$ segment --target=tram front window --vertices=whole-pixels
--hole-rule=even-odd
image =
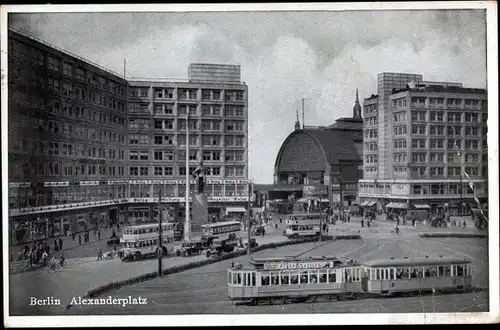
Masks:
[[[328,275],[328,282],[331,283],[336,283],[336,273],[334,272],[330,272]]]
[[[261,283],[262,281],[262,286],[266,286],[270,285],[270,278],[268,274],[262,274]]]
[[[319,283],[327,283],[327,276],[326,272],[322,271],[320,271],[319,276]]]
[[[459,265],[456,266],[456,272],[457,270],[456,276],[461,276],[465,275],[463,273],[463,266]]]

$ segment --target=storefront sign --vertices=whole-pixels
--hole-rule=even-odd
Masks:
[[[410,193],[410,185],[408,184],[399,183],[395,183],[391,185],[391,194],[394,195],[399,195],[408,196]]]
[[[30,183],[28,182],[11,182],[13,183],[9,183],[9,188],[15,188],[26,187],[30,187]]]
[[[44,182],[44,187],[64,187],[69,186],[69,182]]]
[[[329,268],[333,268],[334,266],[333,260],[328,262],[290,262],[276,263],[272,263],[264,264],[264,270],[285,270],[306,269]]]
[[[99,185],[99,181],[80,181],[80,186],[94,186]]]
[[[304,185],[303,188],[303,196],[307,198],[307,197],[318,196],[326,196],[327,194],[327,186],[323,185]]]

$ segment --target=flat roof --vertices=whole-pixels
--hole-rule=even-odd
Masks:
[[[412,266],[428,266],[437,265],[460,264],[467,264],[472,262],[464,257],[464,259],[454,258],[438,257],[426,258],[418,257],[420,258],[396,259],[380,259],[367,261],[362,263],[363,266],[374,267],[389,267]]]

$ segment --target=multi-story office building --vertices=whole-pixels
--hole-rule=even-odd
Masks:
[[[187,171],[191,174],[202,159],[207,175],[207,184],[205,188],[209,204],[209,213],[220,218],[229,213],[237,213],[241,216],[245,209],[248,192],[248,88],[240,79],[240,67],[232,65],[190,64],[188,81],[130,80],[128,106],[128,141],[129,150],[126,156],[129,164],[128,175],[132,181],[130,198],[159,196],[157,192],[161,189],[174,214],[184,218],[184,200],[186,192],[185,181]],[[133,206],[134,214],[149,210],[147,205],[138,204]],[[186,156],[186,143],[189,143],[189,154]],[[186,169],[186,157],[188,157],[189,169]],[[194,180],[190,189],[194,190]]]
[[[128,223],[154,221],[158,190],[163,190],[164,203],[172,206],[174,219],[182,209],[185,201],[185,172],[183,148],[186,140],[184,115],[189,112],[192,116],[190,120],[192,149],[200,152],[209,170],[208,183],[205,188],[208,195],[212,213],[224,214],[233,211],[241,212],[248,201],[247,158],[248,125],[247,86],[239,80],[239,66],[191,65],[192,82],[131,82],[131,86],[119,75],[68,52],[17,31],[9,30],[8,83],[9,220],[11,244],[87,230],[95,225],[122,222]],[[194,159],[190,170],[199,164]],[[216,78],[210,78],[207,69]],[[221,76],[230,81],[223,83]]]
[[[433,211],[440,206],[448,207],[451,213],[466,212],[475,202],[474,197],[483,200],[487,200],[487,93],[485,89],[464,88],[461,83],[433,82],[422,81],[422,75],[391,73],[378,74],[378,95],[374,95],[364,100],[364,117],[363,180],[360,180],[360,194],[362,205],[378,203],[378,207],[406,209],[419,208],[427,208]]]
[[[70,230],[77,231],[85,229],[93,223],[106,220],[117,221],[120,213],[120,207],[111,201],[126,197],[126,185],[120,182],[125,179],[126,121],[126,81],[110,71],[35,39],[9,30],[8,104],[9,174],[9,201],[10,221],[13,243],[43,237],[48,233],[58,235]]]

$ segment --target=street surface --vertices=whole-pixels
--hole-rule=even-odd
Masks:
[[[110,295],[114,298],[121,298],[130,296],[147,298],[147,305],[121,307],[115,306],[74,306],[69,310],[69,314],[85,315],[144,314],[174,314],[263,313],[336,313],[417,312],[483,312],[488,310],[488,292],[482,292],[401,298],[366,299],[353,301],[310,303],[267,306],[239,306],[228,300],[226,271],[232,261],[248,261],[247,255],[239,258],[225,261],[161,278],[122,288],[103,296],[106,297]],[[314,243],[295,245],[257,252],[253,256],[291,256],[295,255],[310,256],[333,255],[354,258],[362,261],[393,256],[396,258],[405,256],[414,257],[441,255],[461,258],[466,257],[473,260],[473,286],[487,287],[488,282],[487,239],[427,239],[416,236],[412,238],[401,236],[390,239],[370,239]]]
[[[84,296],[88,291],[111,282],[121,281],[157,270],[157,259],[153,259],[124,263],[117,259],[96,261],[94,246],[71,247],[76,258],[69,258],[67,267],[55,271],[44,269],[9,275],[10,315],[60,315],[65,313],[65,307],[72,297]],[[338,222],[329,226],[329,235],[347,234],[360,232],[363,240],[357,240],[301,244],[260,251],[255,254],[263,256],[284,255],[332,255],[356,258],[365,257],[396,256],[411,252],[415,254],[437,252],[446,256],[456,252],[459,257],[469,257],[474,260],[476,278],[478,285],[485,286],[487,282],[487,239],[466,239],[444,238],[425,239],[418,237],[418,233],[425,231],[442,231],[446,229],[463,233],[464,229],[439,228],[402,226],[400,235],[393,234],[394,223],[383,220],[374,222],[371,228],[361,228],[359,220],[354,219],[349,223]],[[132,289],[135,295],[154,293],[144,310],[136,309],[135,314],[150,313],[158,303],[174,302],[178,301],[178,307],[168,309],[170,313],[186,313],[192,304],[211,306],[208,299],[213,296],[217,306],[227,306],[219,309],[206,307],[194,308],[192,314],[204,310],[211,313],[235,311],[233,305],[227,301],[227,289],[225,285],[225,273],[230,261],[224,261],[216,264],[166,277],[158,283],[154,280],[121,289],[125,292]],[[279,215],[274,215],[273,223],[278,223],[278,228],[268,226],[264,237],[257,237],[258,244],[288,240],[281,234],[285,224],[279,224]],[[68,311],[75,314],[126,313],[127,308],[101,306],[95,310],[75,306]],[[163,259],[163,268],[205,259],[204,255],[189,257],[169,256]],[[61,299],[61,306],[29,306],[31,296],[39,298],[50,297]],[[184,278],[192,281],[173,283],[172,279],[197,273],[204,274]],[[121,290],[109,293],[117,297],[123,294]],[[157,308],[157,315],[166,313],[164,308]],[[469,226],[465,231],[475,232]],[[181,243],[176,241],[170,248]],[[106,244],[104,239],[97,244]],[[107,240],[108,235],[100,235]],[[199,301],[201,293],[204,301]],[[308,251],[317,246],[316,250]]]

